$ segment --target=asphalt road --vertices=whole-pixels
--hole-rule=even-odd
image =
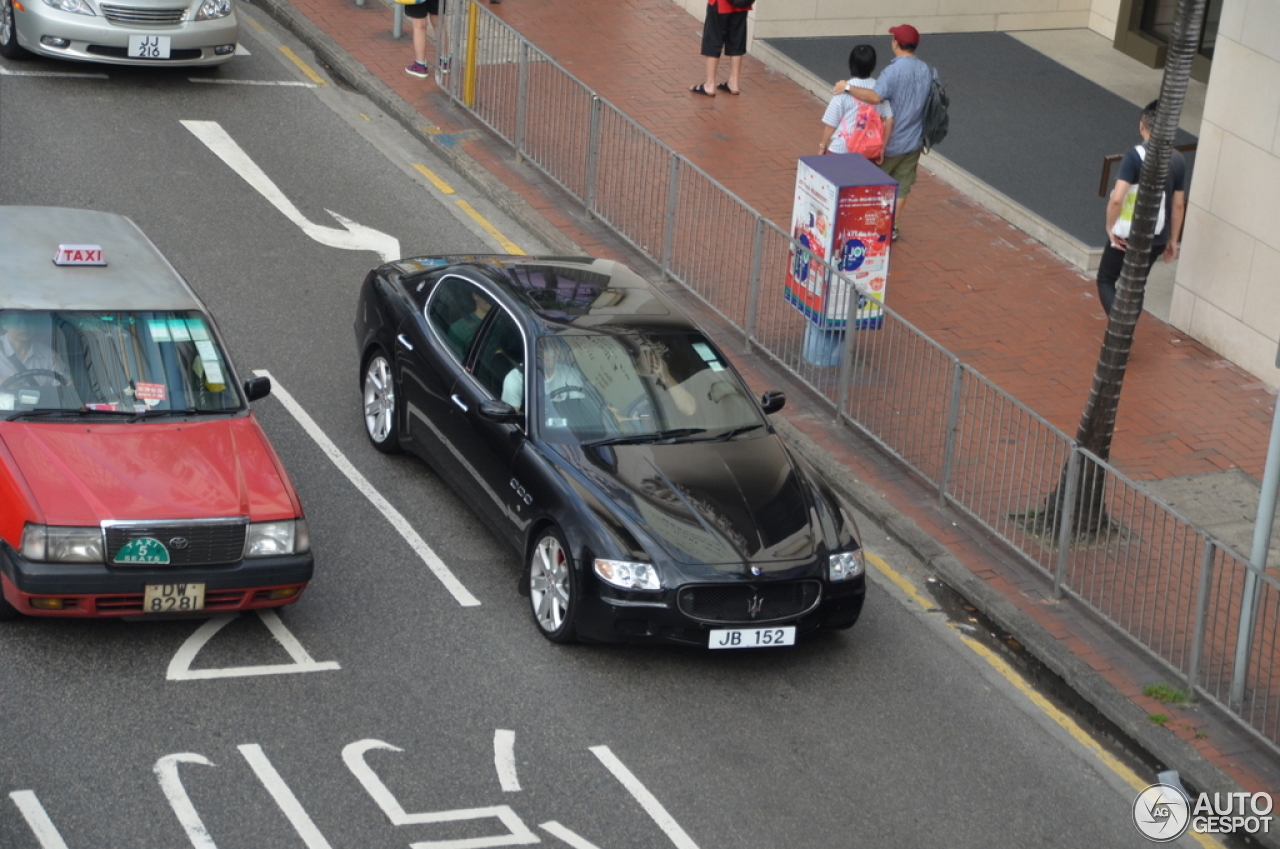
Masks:
[[[131,622],[17,621],[0,628],[0,848],[111,847],[479,847],[533,843],[598,849],[904,846],[1147,846],[1130,821],[1134,791],[963,641],[962,635],[875,574],[863,620],[851,632],[821,636],[788,650],[753,653],[551,645],[538,636],[516,587],[520,564],[421,462],[373,452],[362,434],[352,322],[356,288],[377,254],[327,246],[306,233],[342,229],[334,213],[396,239],[403,253],[494,251],[499,245],[457,201],[462,200],[528,253],[541,247],[369,104],[333,85],[318,87],[278,48],[306,51],[251,9],[244,55],[218,72],[146,71],[34,61],[0,62],[0,202],[102,208],[132,216],[212,306],[241,372],[267,371],[277,391],[255,409],[296,484],[308,513],[318,571],[303,600],[276,616],[246,616],[215,627],[198,620]],[[228,138],[280,192],[273,205],[260,175],[247,180],[206,141]],[[465,606],[430,569],[435,555],[479,604]],[[872,539],[870,547],[899,572],[913,571],[904,554]],[[446,196],[414,166],[423,166],[459,192]],[[423,546],[397,532],[394,520],[413,528]]]

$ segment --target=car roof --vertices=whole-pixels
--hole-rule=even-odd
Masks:
[[[659,288],[623,264],[615,261],[588,257],[498,256],[449,256],[404,260],[392,265],[405,274],[447,265],[457,272],[474,271],[486,281],[496,284],[542,323],[546,331],[597,329],[609,332],[619,332],[639,328],[680,330],[697,329],[695,323]]]
[[[162,311],[206,309],[192,289],[132,220],[122,215],[82,209],[32,206],[0,206],[0,309],[61,310],[133,310]],[[105,265],[55,265],[54,260],[62,245],[100,246]]]

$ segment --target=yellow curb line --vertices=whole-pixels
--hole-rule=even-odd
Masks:
[[[446,182],[425,166],[418,163],[412,163],[413,167],[423,174],[441,193],[448,195],[455,194],[455,190]]]
[[[1066,732],[1079,744],[1137,792],[1154,783],[1154,780],[1145,780],[1101,746],[1087,731],[1038,692],[1012,667],[990,649],[974,638],[958,634],[963,643],[982,658],[1002,677]],[[926,611],[938,611],[938,606],[926,598],[908,581],[877,555],[867,552],[865,557],[880,573]],[[1222,849],[1223,844],[1210,836],[1188,830],[1186,834],[1208,849]]]
[[[299,57],[288,47],[282,45],[278,49],[297,66],[307,77],[320,86],[327,86],[327,82],[303,60]]]
[[[525,255],[524,251],[506,237],[486,219],[481,215],[465,200],[457,200],[456,204],[461,208],[487,232],[496,239],[501,246],[510,254]]]

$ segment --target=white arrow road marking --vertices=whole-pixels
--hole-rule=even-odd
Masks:
[[[40,843],[41,849],[67,849],[67,846],[33,791],[25,790],[11,792],[10,797],[17,806]]]
[[[353,465],[294,398],[266,370],[255,370],[254,375],[268,377],[273,385],[272,394],[294,417],[313,440],[347,478],[384,516],[462,607],[479,606],[481,602],[472,595],[416,531],[405,517],[388,502]]]
[[[353,221],[330,210],[325,210],[346,229],[341,229],[315,224],[305,217],[264,172],[225,131],[217,122],[184,120],[180,122],[212,151],[309,237],[326,246],[348,250],[367,250],[377,253],[385,262],[400,258],[400,245],[395,237]]]
[[[194,753],[179,753],[165,756],[157,761],[153,769],[163,792],[195,849],[217,849],[216,845],[187,794],[178,774],[178,766],[182,763],[193,763],[208,766],[215,765],[204,756]]]
[[[655,822],[667,835],[678,849],[698,849],[697,845],[687,834],[661,804],[636,777],[611,751],[608,746],[596,746],[589,749],[630,793]]]
[[[298,640],[283,624],[273,610],[261,610],[256,613],[293,660],[294,663],[191,670],[190,663],[215,634],[236,618],[237,614],[222,615],[211,618],[186,640],[170,662],[166,680],[195,680],[337,670],[341,667],[336,661],[316,662],[306,651]]]
[[[553,820],[540,824],[540,828],[575,849],[599,849],[595,845]]]
[[[330,845],[317,828],[296,797],[267,758],[261,747],[256,744],[245,744],[238,747],[240,751],[309,849],[331,849]]]

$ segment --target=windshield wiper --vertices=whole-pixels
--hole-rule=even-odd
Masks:
[[[763,423],[755,423],[736,427],[715,436],[709,437],[706,441],[729,441],[737,436],[763,427]]]
[[[659,442],[678,439],[706,432],[706,428],[696,427],[671,429],[643,434],[627,434],[590,441],[582,443],[584,447],[596,447],[619,444]]]
[[[221,410],[213,411],[209,411],[199,410],[195,408],[176,408],[172,409],[163,409],[147,410],[133,413],[129,417],[125,419],[125,423],[133,423],[144,419],[157,418],[172,416],[192,416],[199,415],[203,413],[215,412],[219,413],[226,412]]]

